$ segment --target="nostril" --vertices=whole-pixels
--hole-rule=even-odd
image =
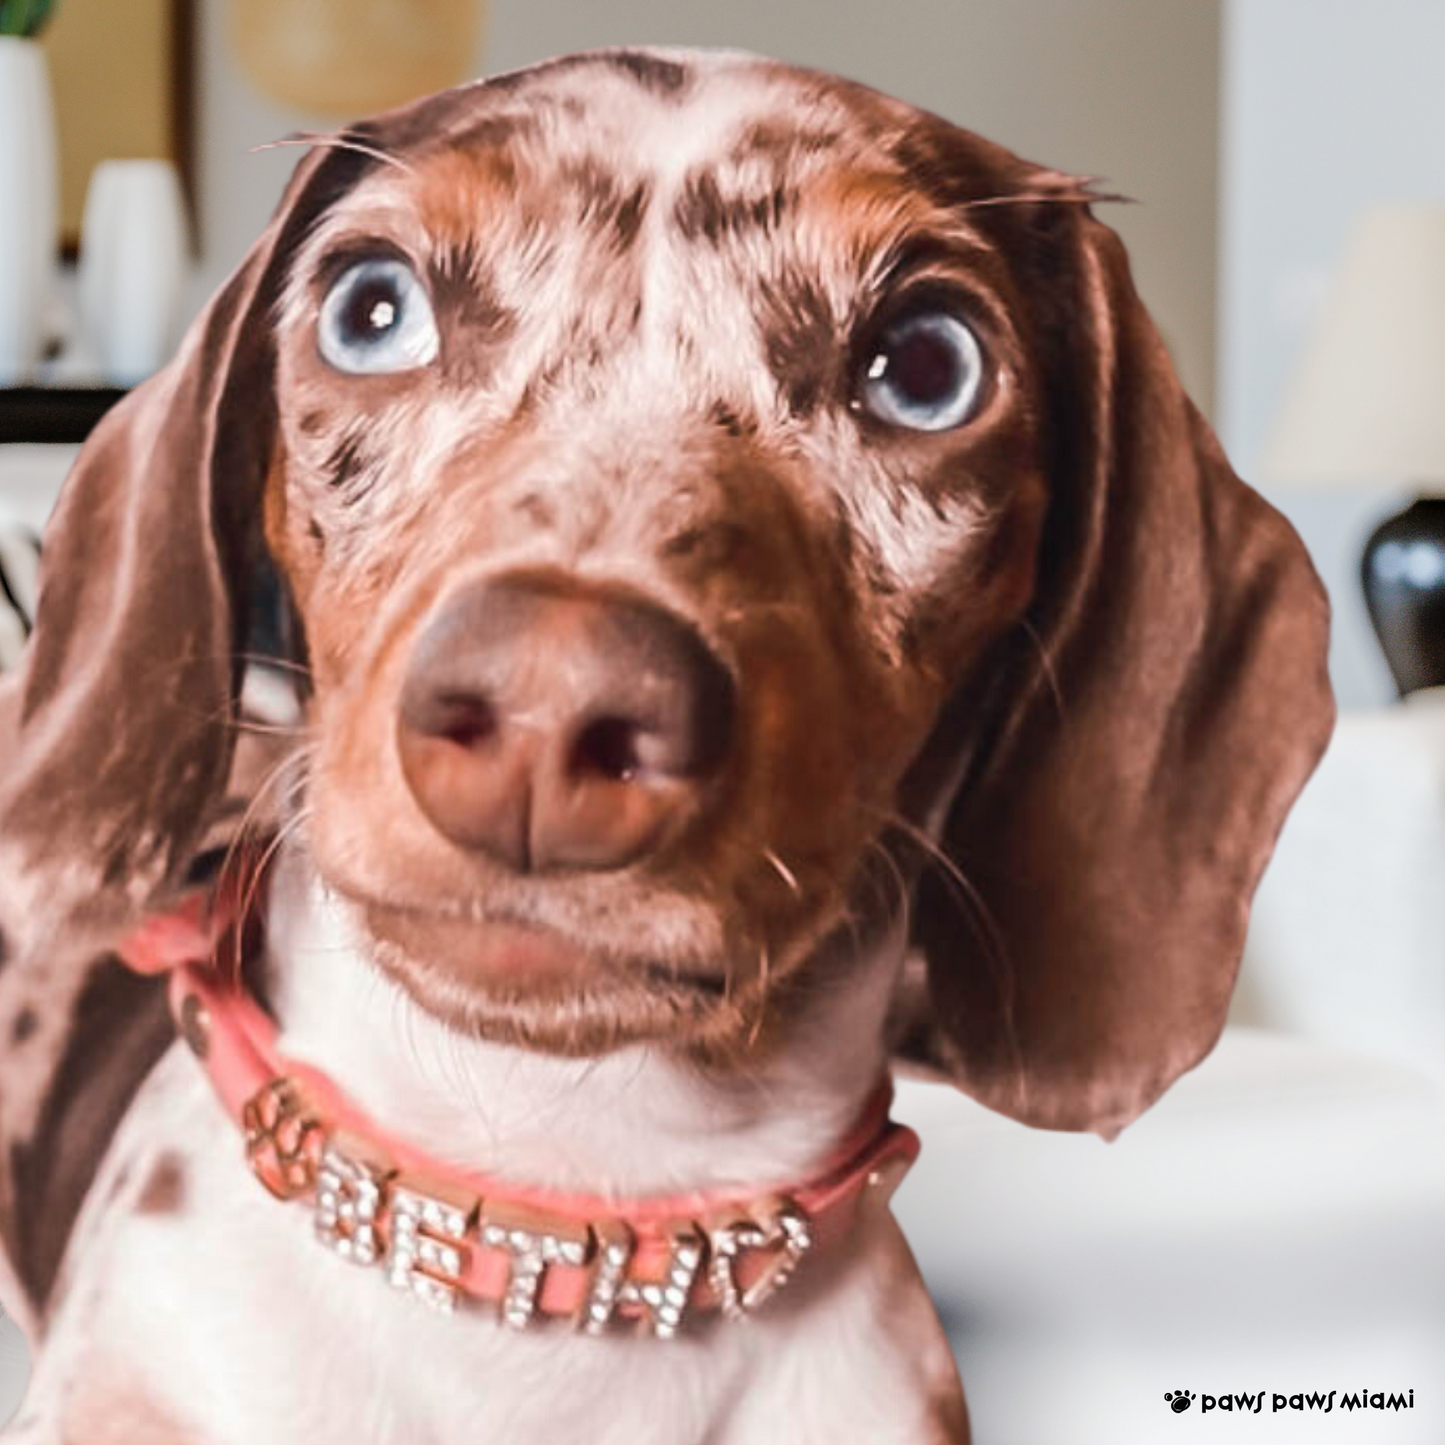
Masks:
[[[474,749],[490,740],[498,730],[498,718],[494,708],[487,698],[476,692],[457,692],[440,690],[420,698],[408,698],[403,709],[404,721],[410,729],[423,736],[452,743],[461,748]]]
[[[632,781],[644,764],[639,747],[641,729],[636,721],[616,716],[604,716],[593,720],[582,729],[574,741],[568,761],[568,770],[574,776],[597,775],[613,781]]]
[[[478,698],[455,698],[446,700],[442,704],[446,722],[439,735],[459,747],[472,749],[489,740],[498,729],[494,711],[486,701]]]

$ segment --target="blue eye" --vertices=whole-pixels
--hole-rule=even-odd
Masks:
[[[424,366],[438,355],[439,343],[434,316],[426,292],[409,266],[397,259],[371,259],[352,265],[333,283],[322,302],[318,333],[319,350],[326,361],[340,371],[359,374],[386,374]]]
[[[890,325],[881,333],[865,363],[859,390],[860,402],[881,421],[915,430],[939,431],[957,427],[972,416],[982,391],[984,368],[982,351],[974,332],[955,314],[940,309],[915,312]]]

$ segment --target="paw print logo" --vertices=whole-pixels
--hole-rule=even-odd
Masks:
[[[1170,1409],[1175,1413],[1181,1413],[1189,1409],[1192,1402],[1195,1397],[1194,1392],[1184,1391],[1165,1392],[1164,1398],[1170,1405]]]

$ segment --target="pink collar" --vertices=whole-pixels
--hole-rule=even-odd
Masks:
[[[346,1099],[324,1074],[277,1052],[277,1026],[245,988],[238,961],[258,946],[260,883],[253,868],[229,870],[214,894],[192,896],[173,912],[151,918],[118,951],[141,974],[170,973],[170,1004],[182,1036],[205,1067],[225,1107],[244,1131],[246,1158],[256,1177],[279,1199],[310,1204],[317,1238],[353,1264],[383,1269],[393,1284],[448,1312],[464,1297],[499,1303],[503,1321],[518,1330],[546,1317],[566,1317],[587,1334],[601,1334],[615,1317],[638,1319],[646,1333],[670,1338],[682,1323],[716,1310],[731,1318],[743,1318],[783,1286],[805,1257],[837,1252],[848,1242],[866,1194],[888,1198],[918,1154],[914,1131],[888,1120],[891,1085],[883,1080],[852,1130],[814,1174],[793,1185],[745,1194],[698,1193],[627,1200],[519,1185],[442,1163],[383,1130]]]

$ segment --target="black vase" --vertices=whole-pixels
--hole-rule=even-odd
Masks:
[[[1362,561],[1362,580],[1369,613],[1401,697],[1424,688],[1445,685],[1445,498],[1430,497],[1417,499],[1408,509],[1386,520],[1369,538]]]

